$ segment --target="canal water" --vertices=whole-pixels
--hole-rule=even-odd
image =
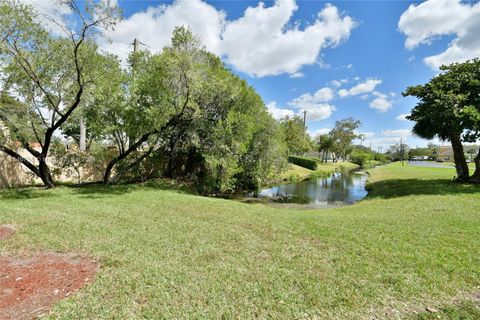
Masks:
[[[348,173],[335,173],[328,177],[321,177],[287,184],[269,187],[261,190],[258,197],[265,198],[273,202],[281,203],[309,205],[311,207],[321,207],[346,204],[351,204],[364,198],[367,194],[365,187],[368,175],[362,172],[352,172]]]

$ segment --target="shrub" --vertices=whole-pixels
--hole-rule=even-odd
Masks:
[[[372,160],[373,156],[372,154],[359,149],[354,149],[351,155],[351,160],[352,162],[361,166],[365,166],[363,165],[368,161]]]
[[[300,157],[294,156],[290,156],[288,159],[288,161],[292,163],[303,167],[308,169],[315,170],[317,169],[317,161],[307,158]]]
[[[386,162],[387,160],[387,158],[385,154],[375,153],[374,156],[374,160],[382,162]]]

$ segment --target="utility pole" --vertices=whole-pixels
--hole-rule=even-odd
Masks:
[[[401,164],[403,167],[404,163],[404,155],[403,142],[403,138],[401,138],[400,146],[401,160]]]
[[[138,52],[139,42],[137,38],[136,37],[133,41],[133,53],[137,53]]]
[[[133,47],[133,58],[131,63],[132,71],[132,75],[134,75],[136,67],[135,69],[136,62],[135,64],[135,61],[136,59],[135,54],[138,52],[139,48],[140,41],[136,38],[135,37],[132,43]]]
[[[304,132],[306,132],[306,112],[308,111],[304,110],[303,113],[304,118],[303,116],[304,119],[303,120],[304,129]]]
[[[133,80],[135,78],[136,62],[135,64],[136,59],[135,54],[138,52],[139,48],[140,41],[136,38],[135,37],[132,43],[133,47],[133,56],[131,68],[132,76]],[[132,144],[134,140],[134,136],[130,135],[128,135],[128,146],[130,147]]]
[[[84,116],[82,115],[80,119],[80,136],[79,147],[82,152],[86,151],[86,125]]]

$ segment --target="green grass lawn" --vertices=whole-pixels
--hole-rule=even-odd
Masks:
[[[46,250],[82,252],[96,257],[102,266],[94,282],[69,298],[56,304],[46,319],[215,319],[220,318],[252,319],[431,319],[479,319],[480,267],[480,187],[450,183],[455,170],[391,165],[371,169],[370,198],[351,206],[311,211],[279,209],[259,204],[246,204],[228,200],[206,198],[166,189],[156,185],[141,186],[93,187],[74,189],[64,187],[46,191],[26,189],[0,192],[0,223],[15,224],[19,230],[14,238],[0,243],[1,253],[13,253],[24,250]],[[432,314],[424,311],[426,307],[436,308],[440,313]]]
[[[281,179],[279,180],[292,181],[298,181],[306,179],[310,177],[310,176],[314,171],[291,163],[288,164],[288,169],[284,172],[281,175]]]
[[[453,167],[455,166],[454,162],[437,162],[431,161],[434,163],[438,164],[442,164],[448,167]],[[469,164],[468,162],[469,169],[473,171],[469,172],[472,174],[475,169],[475,164],[472,160]]]
[[[282,174],[280,180],[275,182],[290,181],[299,181],[307,179],[311,177],[329,175],[337,171],[343,171],[341,170],[349,171],[360,168],[359,166],[353,163],[349,162],[337,162],[335,163],[330,162],[326,163],[318,163],[316,170],[312,170],[293,164],[289,163],[289,169]]]

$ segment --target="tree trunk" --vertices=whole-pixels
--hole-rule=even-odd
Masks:
[[[133,152],[137,150],[137,148],[147,141],[150,136],[155,132],[153,131],[144,134],[138,141],[134,143],[123,153],[122,153],[110,161],[105,170],[103,181],[104,184],[109,184],[112,171],[116,164],[120,162],[120,161],[124,159]]]
[[[41,179],[46,188],[50,188],[54,187],[54,182],[52,177],[48,166],[45,160],[39,160],[39,165],[38,167],[33,164],[13,150],[5,146],[0,145],[0,151],[1,151],[18,161],[22,164],[27,168],[39,178]],[[39,158],[43,159],[40,155]]]
[[[474,159],[475,166],[475,170],[473,174],[470,178],[471,181],[478,184],[480,183],[480,147],[477,154],[477,155]]]
[[[464,153],[463,146],[460,139],[460,135],[456,134],[452,134],[450,138],[451,143],[454,155],[454,158],[457,175],[457,181],[469,181],[469,170],[468,165],[466,161]]]
[[[39,162],[39,175],[46,188],[53,188],[54,186],[54,184],[52,176],[48,166],[45,159],[40,159]]]

